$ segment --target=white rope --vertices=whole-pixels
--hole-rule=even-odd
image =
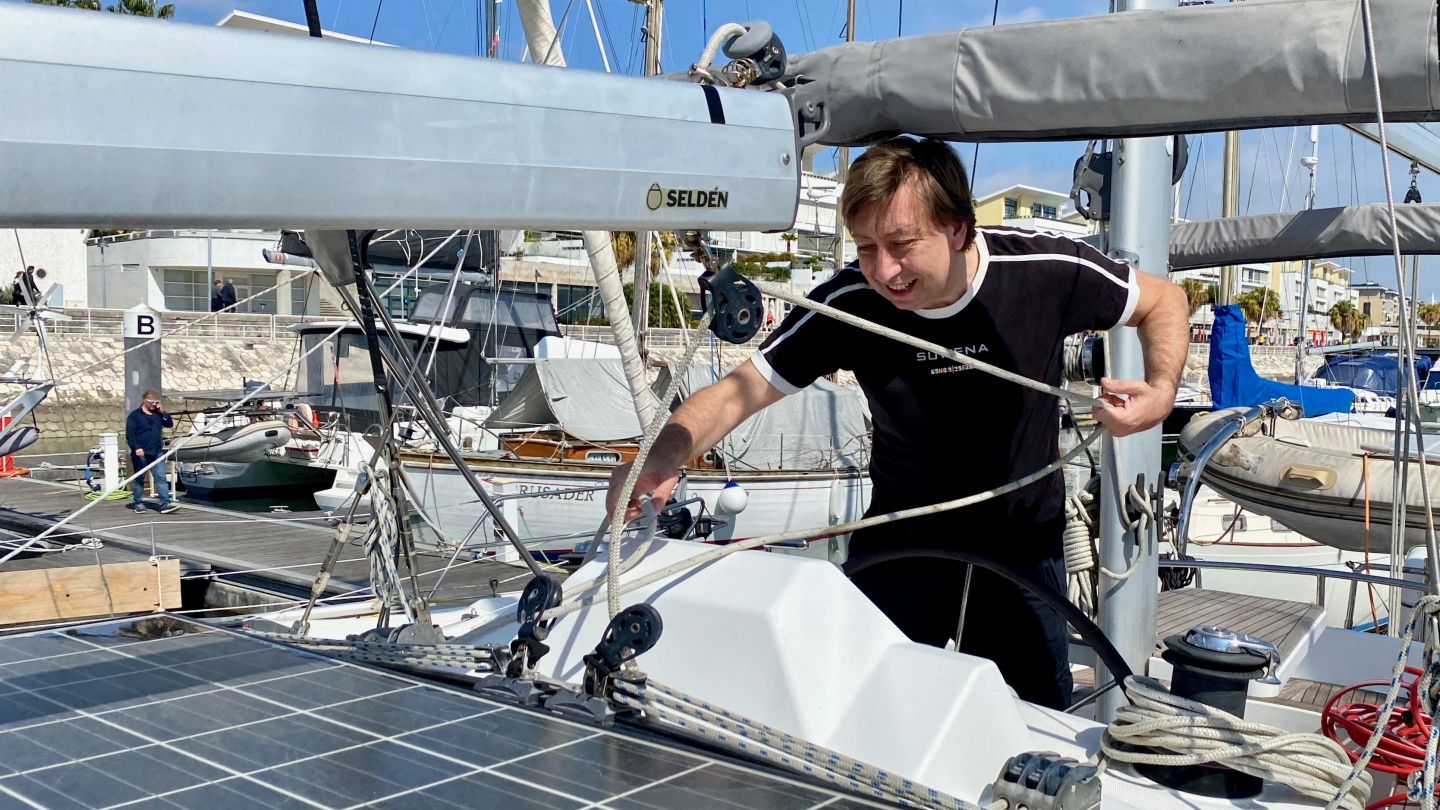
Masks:
[[[978,806],[896,775],[878,767],[754,721],[734,712],[694,698],[651,680],[642,685],[614,679],[612,697],[621,704],[644,712],[647,720],[663,723],[691,736],[738,751],[742,754],[831,784],[854,793],[904,805],[947,810],[979,810]]]
[[[950,348],[914,337],[900,331],[869,321],[846,312],[789,291],[783,286],[769,282],[753,281],[764,294],[792,304],[828,316],[848,325],[922,349],[958,363],[964,367],[980,370],[1023,387],[1102,410],[1110,408],[1109,404],[1097,398],[1033,380],[1024,376],[962,354]]]
[[[686,376],[714,314],[713,308],[707,308],[693,332],[678,372],[672,375],[654,418],[646,425],[637,453],[628,471],[621,493],[631,493],[656,438],[667,420],[666,409],[675,396],[681,382]],[[620,555],[621,537],[625,528],[624,516],[630,499],[621,495],[610,518],[610,541],[608,546],[606,576],[609,614],[612,618],[620,612],[618,582],[620,576],[642,558],[649,545],[648,539],[622,567]],[[649,500],[647,493],[642,496],[642,500]]]
[[[707,43],[696,65],[702,69],[708,69],[712,63],[715,55],[725,41],[733,37],[741,36],[748,33],[744,26],[734,23],[726,23],[714,32]]]
[[[1284,785],[1312,798],[1335,799],[1329,807],[1347,810],[1364,810],[1372,781],[1367,771],[1352,780],[1349,756],[1340,744],[1316,733],[1291,733],[1263,724],[1247,721],[1209,705],[1170,694],[1157,680],[1133,675],[1125,680],[1125,691],[1132,704],[1121,706],[1102,736],[1100,756],[1107,760],[1172,767],[1214,764]],[[1162,749],[1163,753],[1150,752],[1148,748]]]
[[[372,510],[372,518],[366,526],[362,541],[369,564],[369,573],[372,591],[382,603],[402,612],[407,622],[414,620],[401,583],[400,576],[395,563],[395,546],[398,530],[395,506],[390,494],[381,486],[371,486],[370,491]],[[361,470],[373,483],[377,480],[376,471],[367,463],[362,463]]]
[[[756,537],[710,548],[699,554],[653,571],[620,587],[617,594],[622,595],[660,580],[738,552],[766,545],[798,540],[812,540],[845,534],[894,521],[936,514],[983,502],[1027,486],[1061,469],[1107,431],[1098,426],[1091,434],[1065,455],[1040,470],[993,489],[953,500],[873,516],[847,523]],[[542,619],[549,620],[572,613],[594,604],[599,595],[585,595],[593,588],[594,582],[567,598],[567,602],[542,614]]]

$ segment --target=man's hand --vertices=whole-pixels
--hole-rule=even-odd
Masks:
[[[136,448],[134,451],[135,455],[140,458],[144,458],[145,454],[143,448]]]
[[[1153,384],[1142,381],[1115,380],[1107,377],[1101,380],[1101,387],[1104,392],[1100,398],[1112,406],[1104,409],[1097,409],[1092,412],[1094,419],[1109,430],[1113,437],[1121,437],[1144,431],[1161,423],[1173,409],[1176,390],[1168,384]]]
[[[656,459],[651,455],[638,477],[633,493],[628,493],[629,503],[624,518],[627,521],[641,514],[641,509],[634,495],[649,492],[656,512],[662,509],[679,480],[679,469],[672,464]],[[606,517],[612,516],[626,479],[632,467],[631,462],[616,466],[612,473],[606,497]]]

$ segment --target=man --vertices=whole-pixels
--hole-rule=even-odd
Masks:
[[[163,429],[173,427],[173,419],[164,410],[159,393],[148,389],[143,395],[141,406],[128,415],[126,423],[126,442],[130,450],[131,471],[139,472],[151,463],[155,462],[148,472],[154,482],[160,500],[159,511],[163,514],[169,514],[179,509],[179,505],[172,501],[169,485],[166,476],[166,463],[162,461],[154,462],[163,455]],[[141,474],[132,483],[132,510],[138,513],[144,513],[148,510],[144,503],[143,494],[145,475]]]
[[[1069,334],[1124,325],[1137,326],[1147,368],[1145,381],[1102,380],[1110,408],[1094,416],[1117,437],[1155,427],[1170,412],[1187,350],[1187,299],[1179,287],[1109,259],[1083,242],[1010,228],[976,228],[969,184],[957,154],[944,142],[901,137],[870,147],[850,168],[840,207],[858,248],[859,261],[814,290],[810,298],[1037,380],[1059,385],[1062,343]],[[661,505],[676,483],[679,467],[709,449],[752,413],[839,369],[852,369],[870,404],[873,422],[871,515],[940,502],[987,490],[1034,472],[1059,457],[1057,399],[797,307],[746,364],[686,400],[659,435],[635,488]],[[921,519],[891,523],[853,535],[849,555],[900,547],[971,549],[1035,575],[1065,593],[1062,547],[1064,485],[1060,473],[976,506]],[[1057,708],[1068,704],[1071,686],[1065,621],[1003,577],[975,568],[959,649],[994,660],[1009,684],[1026,700]],[[957,637],[964,566],[918,559],[874,567],[856,578],[856,585],[913,640],[941,647]],[[623,466],[612,475],[611,505],[627,471]]]
[[[220,292],[222,307],[223,310],[228,311],[233,310],[237,302],[237,294],[232,279],[227,278]]]
[[[223,283],[221,279],[214,279],[212,283],[210,306],[211,313],[220,311],[225,307],[223,292]]]

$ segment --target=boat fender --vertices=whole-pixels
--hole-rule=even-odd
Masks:
[[[1258,470],[1263,458],[1240,447],[1233,443],[1228,443],[1213,455],[1210,463],[1223,467],[1238,468],[1252,473]]]
[[[748,504],[748,494],[742,486],[734,481],[729,481],[716,499],[716,510],[734,515],[738,514],[744,511]]]
[[[1029,808],[1033,810],[1092,810],[1100,806],[1102,787],[1098,768],[1051,752],[1026,752],[1010,758],[1003,767],[999,777],[992,785],[993,798],[1007,800],[1010,808]]]
[[[1337,472],[1333,469],[1297,464],[1289,464],[1281,471],[1280,478],[1281,484],[1296,488],[1314,491],[1322,491],[1327,490],[1334,486],[1338,478]]]

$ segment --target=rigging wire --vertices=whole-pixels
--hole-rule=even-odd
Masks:
[[[384,0],[380,0],[377,4],[377,10],[372,25],[372,29],[369,38],[369,44],[373,44],[378,21],[383,5]]]
[[[970,184],[973,192],[978,175],[978,157],[980,145],[978,140],[974,146],[970,175]],[[998,20],[998,11],[1000,0],[994,0],[992,15],[991,27],[995,26]]]

